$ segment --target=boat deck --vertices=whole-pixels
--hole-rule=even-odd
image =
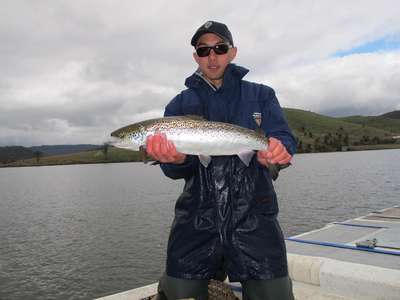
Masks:
[[[382,211],[370,213],[369,215],[340,223],[335,223],[329,224],[321,229],[306,233],[293,237],[287,239],[287,249],[289,253],[302,255],[324,257],[349,262],[386,268],[391,269],[400,270],[400,207],[393,207]],[[375,243],[371,242],[375,239]]]
[[[288,238],[286,242],[288,255],[289,274],[293,282],[293,287],[296,300],[339,300],[374,299],[391,300],[400,299],[400,207],[396,206],[379,211],[372,212],[365,216],[339,223],[337,222],[328,224],[323,228]],[[135,300],[152,299],[156,291],[157,283],[148,286],[101,298],[99,300]],[[241,299],[240,284],[226,284],[234,290],[236,296]],[[219,300],[232,298],[214,298]]]
[[[343,222],[331,223],[320,229],[288,238],[286,242],[288,254],[290,276],[295,284],[296,299],[400,299],[400,207],[396,206],[379,211],[372,212],[368,215]]]

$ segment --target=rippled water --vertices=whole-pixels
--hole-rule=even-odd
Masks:
[[[182,188],[182,182],[169,180],[163,176],[159,168],[137,163],[122,164],[86,165],[0,169],[0,299],[90,299],[151,283],[158,279],[164,268],[165,250],[176,197]],[[280,204],[280,221],[287,236],[292,235],[320,227],[328,222],[344,220],[378,209],[400,204],[400,150],[296,155],[293,167],[283,171],[276,185]]]

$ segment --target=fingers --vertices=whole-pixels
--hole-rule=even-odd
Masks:
[[[174,154],[178,153],[176,149],[174,144],[172,143],[174,142],[168,141],[167,144],[168,148],[170,152],[170,153]]]
[[[173,158],[171,162],[178,164],[180,164],[184,162],[186,158],[186,155],[177,151],[173,142],[169,141],[168,142],[168,147],[169,151],[171,154]]]
[[[160,154],[161,144],[161,136],[159,134],[155,134],[153,138],[153,152],[156,156],[157,158],[161,158],[161,152]]]
[[[158,140],[159,149],[156,149],[159,151],[158,154],[162,162],[163,161],[168,161],[170,160],[172,155],[169,151],[168,146],[168,142],[165,135],[161,134],[163,135],[157,135],[155,136],[156,140],[156,143]]]
[[[268,166],[268,159],[269,161],[267,154],[269,152],[265,151],[262,151],[262,150],[257,152],[257,158],[259,163],[265,166]]]
[[[146,151],[150,156],[156,160],[160,161],[164,161],[167,155],[167,148],[165,144],[167,139],[163,137],[159,132],[155,134],[147,137],[146,147]]]
[[[281,141],[275,138],[271,137],[269,140],[269,149],[268,149],[270,153],[270,160],[269,162],[273,164],[284,164],[290,162],[291,158],[291,155],[290,155]]]
[[[182,163],[185,159],[187,155],[177,152],[175,147],[171,141],[168,141],[166,135],[156,132],[155,134],[147,137],[146,146],[146,152],[154,159],[161,162],[166,163]]]
[[[279,148],[284,146],[282,144],[278,139],[271,137],[268,142],[268,152],[275,153],[273,152],[279,151]]]
[[[257,156],[257,158],[260,164],[267,166],[270,164],[285,164],[290,162],[292,157],[288,152],[285,147],[278,139],[272,137],[270,138],[269,139],[269,145],[268,150],[264,151],[258,151]]]
[[[155,158],[155,156],[153,148],[153,136],[148,136],[146,142],[146,153],[153,158]]]
[[[276,164],[285,164],[291,161],[291,156],[284,148],[284,151],[280,152],[277,156],[272,159],[271,163]]]

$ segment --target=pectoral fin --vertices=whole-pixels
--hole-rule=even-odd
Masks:
[[[142,145],[142,146],[139,147],[140,157],[142,161],[146,164],[147,164],[148,160],[148,156],[146,151],[146,147]]]
[[[254,151],[245,151],[237,154],[238,156],[244,164],[248,167],[255,153]]]
[[[202,165],[203,165],[206,169],[211,161],[211,156],[203,155],[198,155],[200,161]]]

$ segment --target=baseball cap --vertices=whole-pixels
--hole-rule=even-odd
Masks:
[[[223,39],[224,41],[229,42],[229,44],[233,46],[233,40],[232,35],[228,28],[225,24],[219,22],[213,21],[208,21],[199,27],[193,36],[191,40],[191,44],[192,46],[196,46],[199,39],[203,34],[208,33],[213,33],[217,35]]]

